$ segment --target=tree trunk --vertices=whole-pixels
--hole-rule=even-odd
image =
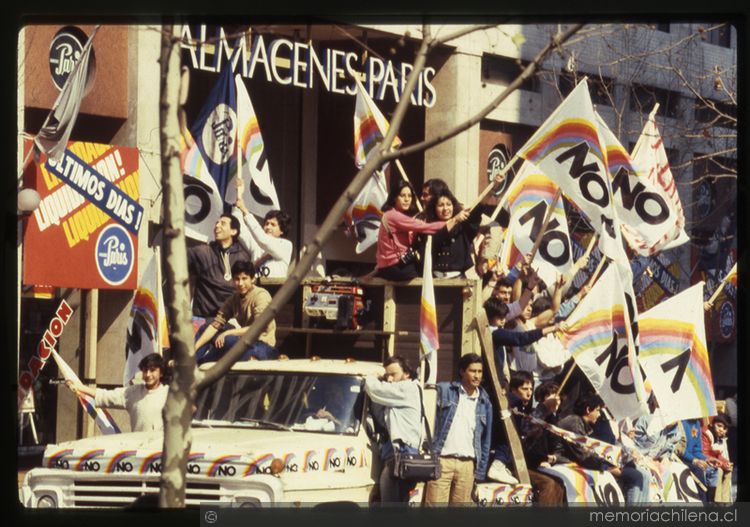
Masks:
[[[163,412],[164,424],[164,437],[159,502],[159,507],[184,507],[185,502],[187,458],[192,442],[190,426],[195,392],[193,388],[195,376],[194,338],[192,329],[185,234],[184,228],[185,220],[183,184],[179,156],[179,131],[178,116],[180,73],[179,26],[164,26],[162,39],[161,74],[160,124],[162,159],[162,182],[164,206],[164,237],[163,266],[166,278],[165,301],[170,330],[170,348],[174,362],[173,377],[169,385],[169,392]]]

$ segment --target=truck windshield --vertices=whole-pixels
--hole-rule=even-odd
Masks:
[[[199,393],[196,403],[197,407],[193,422],[193,426],[233,426],[344,434],[357,434],[362,416],[364,395],[362,378],[354,376],[332,375],[319,375],[271,372],[232,372]]]

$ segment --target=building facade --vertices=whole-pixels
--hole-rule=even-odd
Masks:
[[[402,159],[403,168],[417,190],[428,178],[444,178],[461,202],[472,202],[498,169],[503,167],[581,78],[587,76],[596,108],[627,149],[632,148],[654,103],[659,102],[658,121],[686,215],[686,229],[693,241],[652,260],[640,286],[651,305],[703,278],[710,290],[736,259],[736,158],[737,32],[732,26],[697,23],[586,26],[561,53],[552,53],[540,70],[478,124],[433,149]],[[182,57],[186,72],[184,107],[187,124],[194,123],[219,75],[238,51],[236,68],[251,96],[265,144],[267,161],[283,209],[293,217],[291,238],[297,251],[311,240],[333,203],[356,173],[353,143],[354,75],[358,76],[387,119],[394,109],[419,45],[420,26],[350,25],[198,25],[182,27]],[[160,242],[162,209],[159,105],[161,26],[101,26],[94,41],[95,71],[70,140],[131,148],[137,155],[137,200],[144,212],[136,236],[139,278]],[[399,135],[405,146],[433,137],[472,117],[502,91],[548,42],[557,25],[502,25],[468,34],[437,48],[429,57]],[[18,344],[20,371],[27,365],[62,298],[74,309],[56,348],[83,380],[108,388],[121,385],[133,289],[72,287],[58,284],[27,283],[19,276]],[[70,34],[84,42],[93,25],[70,26],[27,26],[19,32],[19,166],[29,152],[23,141],[37,133],[59,93],[56,81],[72,52],[64,45]],[[41,442],[61,441],[96,433],[71,393],[54,383],[56,369],[40,370],[34,389]],[[716,310],[707,316],[714,381],[720,399],[737,386],[736,289],[723,296]],[[374,248],[357,255],[342,226],[322,252],[325,273],[366,274],[374,265]],[[19,271],[38,257],[19,243]],[[446,35],[462,26],[434,26],[433,34]],[[197,214],[202,204],[188,198],[188,213]],[[30,217],[19,219],[19,233],[25,235]],[[120,423],[128,422],[124,412],[112,412]],[[65,255],[44,255],[65,265]],[[388,177],[399,177],[391,166]],[[32,163],[23,185],[35,169]]]

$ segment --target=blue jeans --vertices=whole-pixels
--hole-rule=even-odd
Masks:
[[[719,471],[714,467],[710,466],[706,469],[701,469],[690,462],[689,467],[691,471],[706,488],[715,488],[719,485],[720,476]],[[704,490],[698,485],[698,493],[702,502],[705,503],[709,503],[707,491]]]
[[[646,469],[636,466],[626,466],[621,469],[621,474],[619,482],[625,493],[626,504],[640,504],[648,502],[649,496],[650,473]]]
[[[502,443],[497,446],[495,450],[494,456],[494,460],[498,460],[502,462],[507,466],[510,464],[513,458],[510,449],[509,445],[506,443]]]
[[[212,341],[206,343],[196,350],[196,360],[197,364],[216,361],[222,357],[241,338],[237,336],[227,336],[224,340],[224,344],[220,347],[216,347]],[[264,342],[257,341],[247,348],[239,360],[246,361],[254,357],[259,360],[270,360],[278,358],[279,354],[278,350]],[[208,324],[204,324],[197,332],[195,337],[197,341],[208,327]],[[220,329],[218,334],[233,327],[227,325]]]

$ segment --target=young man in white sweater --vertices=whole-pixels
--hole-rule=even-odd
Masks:
[[[145,431],[159,431],[163,429],[162,410],[166,401],[168,390],[168,385],[161,383],[165,376],[165,365],[162,357],[158,354],[153,353],[143,358],[139,364],[139,368],[142,373],[143,382],[110,390],[89,387],[80,383],[66,382],[67,387],[75,394],[84,393],[94,398],[97,406],[104,408],[115,408],[126,409],[129,415],[131,424],[131,430],[136,432]]]

